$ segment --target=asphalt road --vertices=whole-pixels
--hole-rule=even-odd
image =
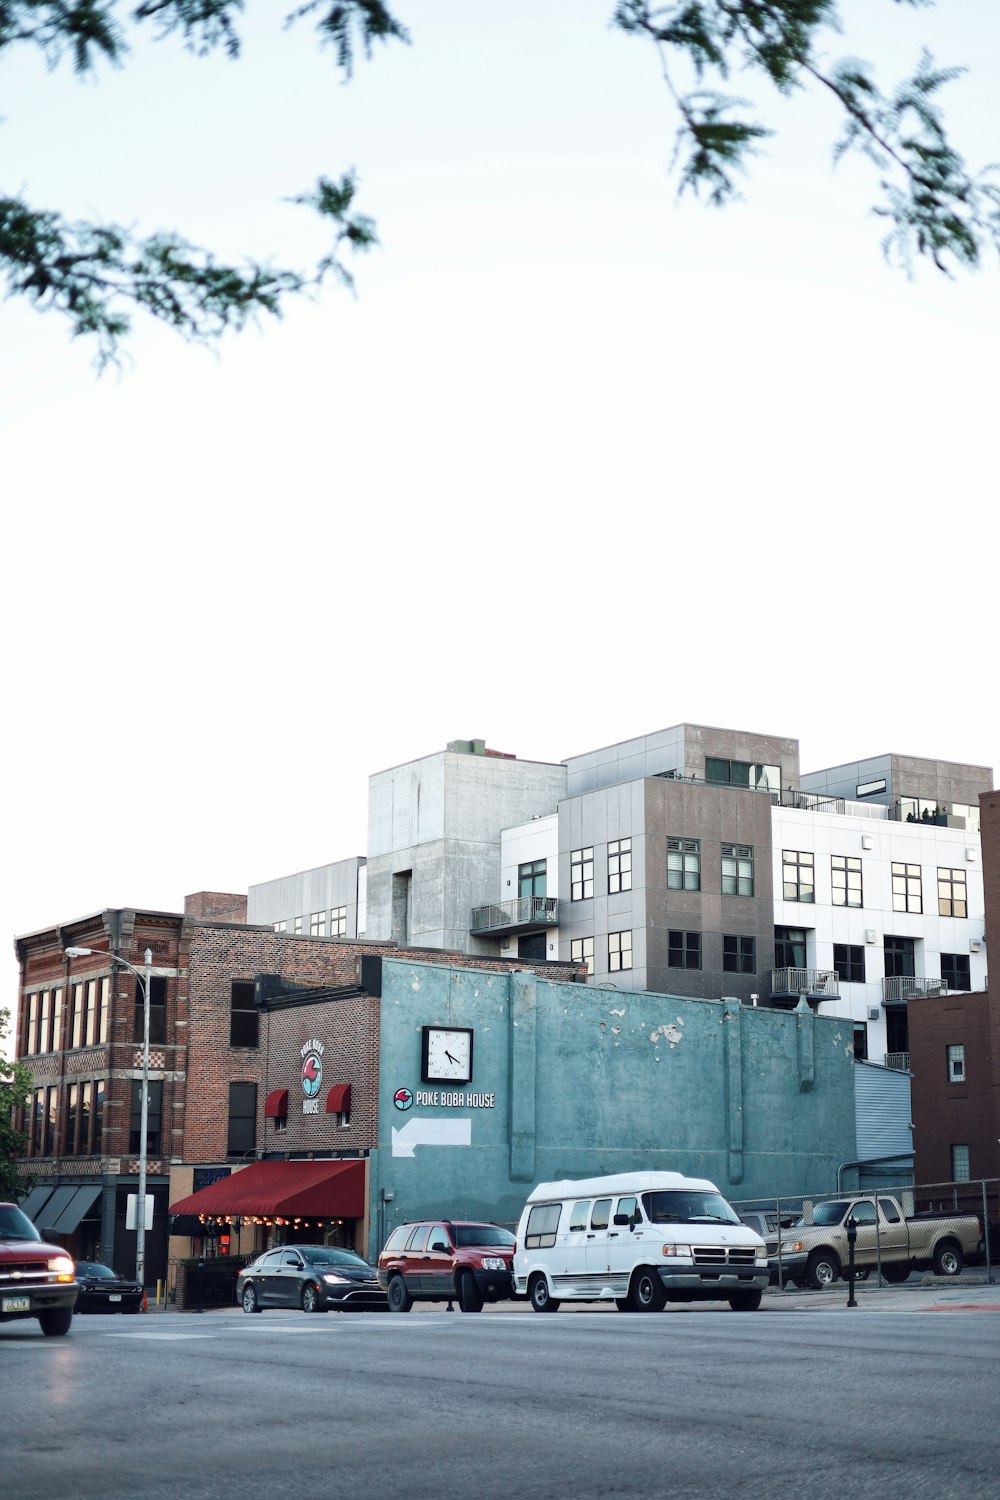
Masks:
[[[783,1317],[692,1308],[645,1316],[577,1308],[552,1315],[491,1311],[472,1317],[435,1308],[407,1314],[214,1313],[78,1318],[66,1338],[46,1339],[33,1323],[0,1325],[0,1489],[19,1500],[171,1500],[298,1495],[452,1500],[589,1500],[594,1497],[684,1500],[742,1493],[800,1500],[806,1490],[838,1500],[866,1496],[975,1500],[1000,1498],[1000,1322],[986,1298],[978,1309],[936,1298],[911,1308],[845,1311],[842,1296],[823,1309],[766,1299]]]

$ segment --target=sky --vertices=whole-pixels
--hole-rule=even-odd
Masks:
[[[413,45],[380,47],[346,85],[310,30],[251,5],[241,60],[191,57],[175,39],[138,35],[129,64],[86,83],[16,47],[0,54],[0,182],[38,206],[184,236],[225,256],[306,265],[327,249],[321,225],[288,199],[352,166],[381,247],[352,263],[357,295],[332,288],[208,352],[137,316],[124,369],[96,374],[92,349],[19,299],[0,302],[0,495],[4,503],[1,687],[7,718],[0,918],[9,940],[0,1005],[17,1002],[14,936],[116,905],[177,911],[196,890],[234,890],[365,851],[367,775],[467,738],[546,762],[687,720],[796,737],[804,771],[890,751],[997,766],[1000,716],[989,680],[993,601],[978,559],[997,542],[995,433],[1000,280],[995,262],[950,280],[923,266],[910,279],[883,259],[874,168],[831,158],[840,118],[818,92],[770,99],[738,77],[731,92],[760,96],[775,133],[744,182],[742,201],[720,212],[678,195],[671,165],[674,119],[653,51],[608,27],[613,0],[398,0]],[[886,88],[930,45],[937,61],[970,68],[944,95],[953,136],[974,166],[1000,159],[1000,34],[991,0],[912,10],[886,0],[847,0],[844,32],[826,50],[870,59]]]

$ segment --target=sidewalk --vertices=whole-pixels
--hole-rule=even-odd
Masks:
[[[811,1290],[789,1287],[783,1290],[773,1287],[764,1293],[761,1312],[841,1311],[861,1314],[865,1312],[952,1312],[967,1311],[1000,1313],[1000,1284],[965,1283],[929,1278],[900,1285],[879,1286],[870,1280],[855,1284],[855,1307],[849,1307],[849,1289],[845,1281],[823,1290]],[[152,1315],[182,1313],[188,1316],[245,1316],[238,1305],[198,1310],[178,1308],[172,1304],[156,1306],[151,1300],[148,1311]],[[487,1315],[523,1315],[532,1311],[527,1299],[519,1298],[483,1308]],[[725,1302],[668,1304],[667,1313],[717,1312],[728,1307]],[[612,1302],[573,1303],[563,1302],[560,1312],[616,1312]],[[415,1302],[412,1314],[446,1311],[447,1303]]]

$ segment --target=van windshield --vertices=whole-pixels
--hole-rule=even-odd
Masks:
[[[693,1190],[679,1191],[671,1190],[646,1192],[641,1195],[643,1207],[647,1218],[654,1224],[700,1222],[717,1222],[739,1224],[740,1220],[725,1199],[717,1192]]]

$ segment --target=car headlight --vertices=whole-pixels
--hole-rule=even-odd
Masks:
[[[791,1253],[799,1253],[803,1252],[805,1247],[802,1241],[795,1241],[793,1242],[782,1242],[780,1249],[782,1257]],[[775,1258],[777,1258],[777,1252],[775,1252]]]
[[[494,1256],[483,1256],[481,1262],[482,1268],[488,1270],[502,1270],[506,1269],[506,1262],[502,1257]]]
[[[687,1259],[693,1259],[693,1251],[691,1245],[687,1244],[664,1244],[662,1247],[662,1253],[664,1257],[679,1257]]]
[[[335,1273],[329,1272],[323,1274],[322,1280],[328,1284],[349,1284],[351,1279]]]
[[[72,1259],[65,1255],[59,1255],[50,1259],[48,1263],[49,1271],[56,1274],[58,1280],[65,1282],[73,1281],[75,1277],[75,1265]]]

